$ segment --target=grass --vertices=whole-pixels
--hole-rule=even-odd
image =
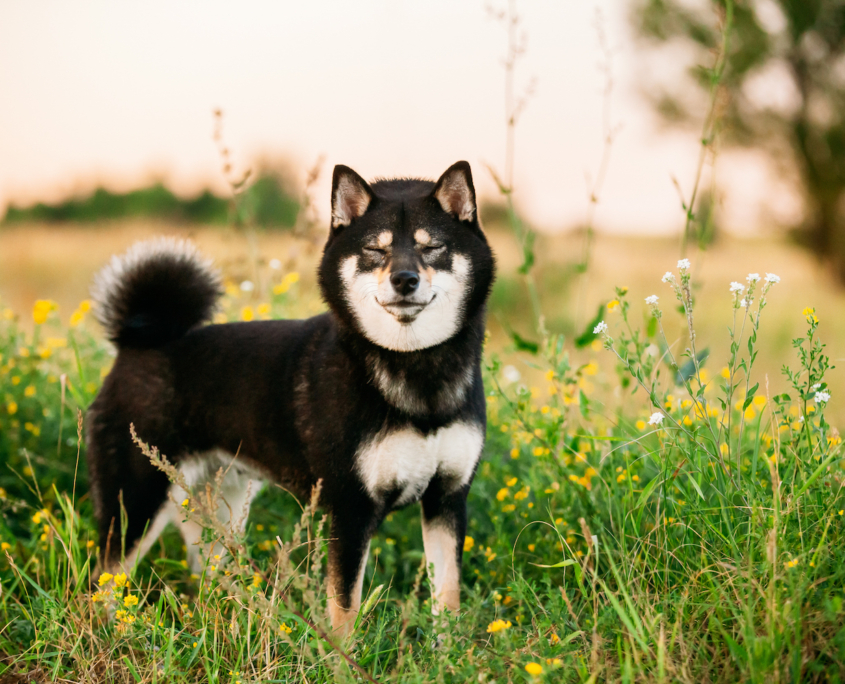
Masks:
[[[229,564],[211,559],[200,577],[189,574],[179,533],[170,529],[128,577],[101,577],[96,593],[89,590],[97,547],[82,450],[80,413],[89,404],[112,360],[84,304],[57,310],[49,299],[20,311],[0,310],[0,635],[0,681],[122,682],[451,681],[709,682],[842,681],[845,676],[845,528],[841,439],[828,421],[841,395],[828,381],[826,351],[819,341],[831,324],[821,309],[803,314],[786,279],[762,296],[761,282],[748,313],[727,293],[728,279],[676,274],[676,288],[658,281],[672,259],[649,268],[649,280],[604,293],[609,329],[578,351],[553,328],[534,355],[507,349],[501,332],[494,334],[484,359],[490,423],[484,457],[470,495],[461,613],[431,617],[417,507],[391,514],[375,538],[366,575],[364,607],[352,639],[336,644],[325,621],[325,520],[321,511],[270,485],[256,500],[243,539],[214,525],[207,497],[196,491],[185,509],[233,551]],[[225,266],[230,275],[222,318],[305,316],[314,306],[312,280],[290,271],[294,262],[255,270],[235,258]],[[793,369],[780,377],[758,371],[783,319],[800,328],[778,359]],[[540,294],[556,248],[551,246],[536,266]],[[259,287],[246,293],[236,283],[255,271]],[[660,295],[659,317],[641,301],[653,292]],[[609,266],[599,238],[597,274]],[[711,348],[710,363],[692,361],[706,344]],[[817,391],[830,391],[830,406],[814,401]],[[502,265],[506,276],[514,268],[505,250]],[[517,285],[505,298],[524,303]],[[494,309],[493,327],[507,315]]]

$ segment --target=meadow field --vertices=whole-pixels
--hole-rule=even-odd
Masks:
[[[93,272],[138,239],[164,233],[190,237],[222,267],[227,293],[216,321],[309,316],[324,309],[313,277],[321,246],[286,234],[135,221],[88,226],[23,224],[0,229],[0,682],[541,682],[781,682],[845,680],[845,466],[838,426],[845,418],[842,371],[845,296],[813,259],[779,237],[742,240],[726,237],[679,263],[678,240],[597,235],[589,270],[575,267],[583,235],[537,236],[532,276],[542,317],[537,319],[523,272],[521,246],[504,225],[488,225],[500,272],[491,300],[485,366],[488,414],[487,444],[470,496],[462,582],[462,612],[432,616],[417,506],[390,515],[374,540],[366,574],[363,607],[351,639],[334,638],[325,618],[325,518],[320,510],[270,485],[257,498],[242,539],[213,523],[207,497],[197,491],[184,509],[232,551],[228,562],[210,558],[200,576],[189,573],[180,536],[172,527],[128,575],[100,575],[95,568],[97,547],[84,463],[84,413],[113,361],[86,299]]]

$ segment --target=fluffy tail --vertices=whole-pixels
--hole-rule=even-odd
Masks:
[[[111,340],[119,347],[152,348],[177,339],[196,326],[210,319],[217,299],[222,294],[220,279],[211,262],[203,257],[192,243],[174,238],[159,238],[134,244],[123,256],[114,256],[109,264],[96,275],[91,292],[97,317]]]

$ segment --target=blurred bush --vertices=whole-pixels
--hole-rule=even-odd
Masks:
[[[243,193],[239,209],[231,199],[218,196],[207,190],[192,199],[180,198],[160,183],[126,193],[115,193],[103,188],[97,188],[90,196],[70,199],[58,204],[39,203],[25,208],[10,206],[3,223],[19,223],[31,221],[53,223],[66,222],[91,223],[103,220],[115,220],[133,218],[155,219],[202,224],[221,225],[247,222],[261,227],[289,229],[294,226],[300,207],[298,200],[281,173],[272,171],[260,173]]]

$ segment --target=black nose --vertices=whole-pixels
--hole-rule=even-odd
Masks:
[[[417,289],[420,279],[417,273],[409,271],[402,271],[391,274],[390,281],[395,290],[402,295],[407,295]]]

